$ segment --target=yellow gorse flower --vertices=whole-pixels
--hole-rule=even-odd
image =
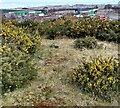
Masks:
[[[108,79],[109,81],[113,81],[113,77],[109,77]]]
[[[113,89],[113,85],[117,84],[118,77],[117,72],[118,64],[114,58],[113,57],[109,57],[104,59],[101,57],[97,57],[99,58],[92,59],[92,61],[90,62],[85,61],[87,60],[83,60],[81,65],[78,66],[78,68],[75,68],[73,74],[73,79],[75,79],[74,81],[79,83],[81,87],[81,88],[85,88],[86,91],[97,92],[99,94],[103,95],[104,91],[109,91],[110,87]]]

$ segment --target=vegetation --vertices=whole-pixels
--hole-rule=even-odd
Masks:
[[[108,41],[112,41],[117,42],[119,39],[119,28],[120,22],[116,20],[117,21],[110,21],[106,19],[102,20],[100,20],[97,18],[82,18],[77,20],[75,19],[63,18],[65,19],[52,20],[48,21],[47,24],[43,22],[42,25],[43,29],[45,33],[49,39],[61,38],[65,37],[72,38],[80,38],[85,37],[89,35],[89,36],[94,37],[100,40]]]
[[[90,62],[88,62],[85,60],[83,61],[81,65],[80,65],[76,68],[75,68],[73,73],[72,76],[73,81],[78,82],[79,85],[82,90],[82,91],[87,92],[92,92],[93,95],[96,96],[100,97],[107,100],[108,98],[109,102],[111,100],[111,96],[113,96],[113,91],[117,92],[118,91],[118,87],[120,82],[119,81],[119,75],[118,60],[117,62],[115,58],[113,58],[109,57],[104,59],[101,57],[99,57],[94,59]]]
[[[39,45],[41,44],[40,39],[40,37],[33,37],[32,35],[28,34],[26,34],[22,28],[18,28],[11,23],[13,22],[8,21],[4,21],[2,27],[2,45],[0,49],[0,51],[2,54],[2,79],[3,77],[2,84],[3,84],[2,89],[3,93],[7,91],[12,91],[16,88],[22,87],[22,85],[28,81],[33,79],[37,74],[36,69],[33,62],[32,61],[32,55],[35,51],[38,44]]]
[[[96,39],[94,38],[96,37],[85,37],[87,38],[82,38],[76,39],[74,43],[75,45],[74,44],[75,48],[81,48],[79,49],[85,48],[92,49],[93,47],[93,49],[98,47],[98,44]]]
[[[41,23],[31,20],[27,20],[23,22],[12,21],[2,20],[2,45],[0,48],[0,53],[2,56],[2,62],[1,60],[0,65],[2,68],[2,88],[3,94],[2,94],[4,102],[3,103],[4,106],[25,105],[46,106],[53,105],[72,105],[77,106],[84,105],[82,106],[93,105],[111,105],[115,106],[116,104],[119,105],[119,101],[117,100],[116,95],[120,98],[119,91],[118,65],[118,61],[114,58],[118,58],[118,54],[119,32],[119,21],[110,21],[106,19],[100,20],[97,18],[83,18],[79,19],[69,18],[61,18],[57,20],[44,21]],[[111,104],[109,101],[104,102],[100,99],[107,100],[111,100]],[[99,49],[99,45],[104,46]],[[96,95],[97,100],[93,99]],[[90,59],[91,57],[95,57],[95,59]],[[73,70],[73,67],[75,67],[78,66],[78,67]],[[83,49],[79,51],[77,48]],[[72,72],[72,78],[70,77]],[[93,95],[91,97],[89,93]],[[83,94],[86,93],[87,95]]]
[[[62,38],[66,37],[71,38],[85,38],[87,36],[94,37],[100,40],[105,41],[109,41],[120,42],[117,40],[120,40],[119,29],[120,22],[117,20],[111,20],[105,19],[101,20],[97,18],[82,18],[78,19],[70,18],[63,18],[56,20],[44,21],[41,23],[39,23],[35,21],[29,20],[23,22],[17,23],[19,22],[14,22],[15,25],[21,27],[23,27],[27,31],[33,34],[37,34],[36,33],[42,36],[42,35],[44,36],[46,35],[48,39]]]

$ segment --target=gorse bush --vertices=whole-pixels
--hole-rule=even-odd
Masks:
[[[74,82],[78,82],[77,83],[83,92],[90,93],[90,92],[95,96],[97,96],[103,99],[110,100],[112,96],[113,92],[117,92],[118,91],[119,83],[120,83],[119,80],[119,75],[118,64],[118,60],[112,57],[109,57],[104,59],[101,57],[97,57],[99,58],[95,58],[90,62],[85,61],[87,60],[83,60],[82,64],[81,64],[76,68],[74,68],[74,70],[72,74],[72,78]]]
[[[46,21],[46,20],[41,23],[38,22],[33,20],[28,20],[21,22],[13,22],[14,25],[18,27],[24,28],[26,32],[31,34],[34,35],[38,35],[45,36],[49,39],[62,38],[66,37],[71,38],[82,38],[88,36],[94,37],[100,40],[105,41],[110,41],[119,42],[120,38],[120,32],[119,28],[120,22],[119,20],[111,20],[105,19],[101,20],[97,18],[83,18],[77,19],[71,18],[67,17],[69,18],[61,18],[56,20],[52,20]]]
[[[14,25],[21,27],[25,27],[32,28],[33,27],[34,28],[38,26],[40,24],[38,22],[30,19],[29,19],[27,20],[26,20],[22,22],[14,22],[13,21]]]
[[[21,22],[15,21],[12,22],[14,26],[15,24],[16,27],[23,28],[24,29],[24,33],[25,31],[27,34],[31,34],[33,37],[37,37],[35,36],[40,37],[43,33],[43,26],[42,28],[43,24],[42,26],[38,21],[34,21],[34,20],[29,19]]]
[[[74,38],[81,38],[85,37],[89,35],[89,36],[94,37],[100,40],[107,41],[111,41],[118,42],[119,38],[119,32],[120,32],[119,28],[120,22],[118,20],[112,21],[105,19],[101,20],[97,18],[82,18],[78,19],[68,18],[62,18],[64,19],[60,18],[62,19],[54,20],[46,21],[41,24],[42,26],[43,31],[46,36],[50,39],[61,38],[65,37]]]
[[[13,25],[13,23],[9,21],[4,21],[2,27],[2,35],[3,39],[2,40],[3,44],[5,44],[14,43],[17,47],[18,49],[25,52],[26,53],[33,53],[36,47],[41,44],[40,36],[38,35],[35,36],[31,34],[27,34],[24,30],[23,28],[15,27],[17,26]]]
[[[7,92],[8,91],[12,91],[17,88],[22,87],[23,84],[25,84],[31,80],[34,79],[37,74],[37,68],[35,67],[35,63],[33,63],[32,58],[33,54],[35,51],[37,47],[37,46],[41,44],[41,40],[39,36],[34,36],[30,34],[26,34],[26,33],[20,26],[20,28],[15,26],[11,21],[3,21],[2,30],[2,45],[0,49],[0,53],[2,54],[2,64],[1,62],[2,68],[2,89],[3,93]]]
[[[80,38],[75,40],[74,45],[75,48],[81,48],[79,49],[85,48],[89,48],[90,49],[98,47],[98,44],[96,39],[94,38],[96,37],[87,37],[85,38]]]
[[[21,22],[15,21],[12,22],[14,26],[15,24],[16,27],[20,27],[23,28],[27,31],[28,30],[31,32],[33,32],[37,30],[40,26],[39,27],[40,23],[39,22],[29,19]]]
[[[23,86],[23,84],[27,84],[28,82],[29,81],[35,78],[37,74],[37,69],[34,65],[36,64],[32,62],[31,57],[30,55],[23,53],[25,52],[20,51],[14,46],[12,45],[9,49],[7,46],[3,46],[2,49],[3,50],[2,53],[2,92],[4,93],[8,91],[12,91],[17,88],[19,88]]]
[[[119,29],[119,26],[120,22],[116,20],[117,21],[111,21],[106,19],[102,20],[100,20],[97,18],[86,18],[88,19],[83,18],[81,19],[80,19],[74,24],[73,31],[75,31],[74,34],[75,32],[74,36],[77,37],[86,37],[86,35],[90,35],[91,37],[95,36],[94,37],[100,40],[101,40],[105,41],[103,40],[110,41],[114,41],[116,42],[119,37],[118,38],[119,31],[118,33]]]
[[[46,37],[49,39],[61,38],[68,37],[68,35],[71,33],[69,33],[71,29],[71,27],[73,24],[73,23],[72,19],[68,18],[64,18],[64,19],[53,20],[47,21],[47,25],[46,22],[46,21],[42,23],[42,27],[44,28],[44,34],[48,36]]]

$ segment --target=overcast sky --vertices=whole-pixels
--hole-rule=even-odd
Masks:
[[[0,0],[0,8],[8,8],[23,7],[38,6],[53,5],[66,4],[67,6],[67,4],[71,5],[76,4],[118,4],[119,0]]]

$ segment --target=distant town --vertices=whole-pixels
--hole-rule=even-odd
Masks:
[[[119,19],[120,13],[119,15],[120,10],[120,6],[116,5],[106,4],[108,5],[89,5],[77,4],[72,6],[68,5],[59,5],[49,6],[33,7],[29,8],[25,7],[20,8],[8,9],[1,9],[2,15],[2,19],[7,19],[14,20],[23,21],[27,19],[32,19],[40,21],[52,19],[57,19],[63,17],[71,16],[71,17],[73,16],[77,18],[86,17],[91,17],[98,16],[100,18],[107,18],[111,20],[116,19],[116,20]]]

